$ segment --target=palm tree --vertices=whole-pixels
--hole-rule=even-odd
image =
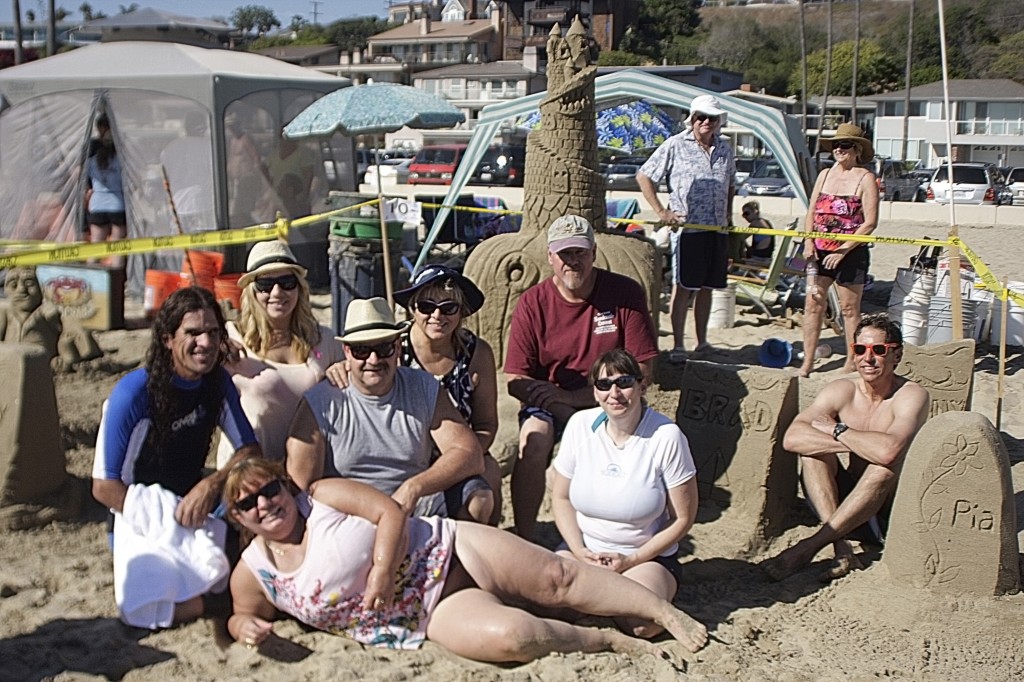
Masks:
[[[48,0],[47,41],[47,52],[48,56],[56,55],[57,50],[56,19],[55,0]]]
[[[857,99],[858,75],[860,44],[861,22],[861,0],[855,0],[855,30],[854,49],[852,69],[851,98],[851,122],[857,125],[857,113],[856,109]]]
[[[15,55],[15,65],[23,63],[24,59],[23,49],[22,24],[21,17],[20,0],[13,0],[13,8],[14,34],[15,45],[14,49]]]
[[[830,85],[832,50],[833,27],[832,16],[832,0],[827,0],[827,34],[826,59],[824,81],[824,90],[819,128],[819,140],[820,138],[820,132],[824,129]]]
[[[808,95],[807,90],[808,75],[806,34],[805,13],[804,0],[799,0],[800,34],[801,68],[802,68],[801,79],[802,119],[802,133],[806,140],[807,134],[807,118],[808,114],[807,99]]]
[[[85,2],[80,5],[78,9],[82,16],[84,22],[91,22],[94,18],[94,12],[92,7],[90,3]]]
[[[902,150],[901,159],[907,160],[909,143],[908,132],[910,108],[910,96],[913,50],[913,35],[915,4],[915,0],[910,0],[906,59],[905,82],[904,111],[902,125]]]

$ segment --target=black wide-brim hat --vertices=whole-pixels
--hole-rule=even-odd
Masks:
[[[468,278],[454,269],[441,265],[428,265],[415,276],[412,281],[412,286],[394,293],[393,298],[400,305],[407,308],[412,297],[421,289],[436,282],[451,281],[461,290],[468,308],[467,315],[472,314],[479,310],[485,301],[485,297],[481,290]]]

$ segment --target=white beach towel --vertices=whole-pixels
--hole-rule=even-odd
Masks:
[[[148,486],[135,484],[128,487],[122,513],[115,513],[113,552],[115,598],[122,620],[129,625],[151,629],[167,627],[172,624],[175,605],[211,591],[221,591],[225,587],[230,568],[223,549],[227,528],[224,522],[211,516],[203,527],[196,529],[187,528],[175,522],[174,513],[180,497],[156,484]]]

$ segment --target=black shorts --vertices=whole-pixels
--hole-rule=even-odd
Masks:
[[[703,231],[697,233],[683,233],[679,235],[676,251],[672,254],[674,267],[673,281],[685,289],[696,290],[704,288],[721,289],[727,287],[728,251],[728,234]]]
[[[677,590],[681,583],[682,567],[676,555],[670,556],[657,556],[652,560],[667,569],[674,578],[676,582]]]
[[[894,498],[894,494],[890,494],[878,512],[866,522],[852,531],[846,538],[881,546],[883,544],[887,533]],[[836,476],[837,491],[840,501],[845,500],[853,490],[859,480],[856,474],[840,464]]]
[[[100,212],[89,212],[86,217],[87,221],[90,225],[95,225],[101,227],[108,227],[112,225],[126,225],[126,213],[122,211],[118,212],[98,211]]]
[[[823,258],[831,253],[830,251],[816,250],[819,266],[818,276],[830,278],[840,285],[862,285],[866,283],[870,262],[869,249],[864,245],[859,245],[844,256],[838,267],[834,269],[826,268],[821,265]]]

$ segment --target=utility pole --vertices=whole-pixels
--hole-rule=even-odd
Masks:
[[[319,7],[324,3],[320,0],[310,0],[310,4],[313,6],[312,13],[312,25],[318,25]]]

